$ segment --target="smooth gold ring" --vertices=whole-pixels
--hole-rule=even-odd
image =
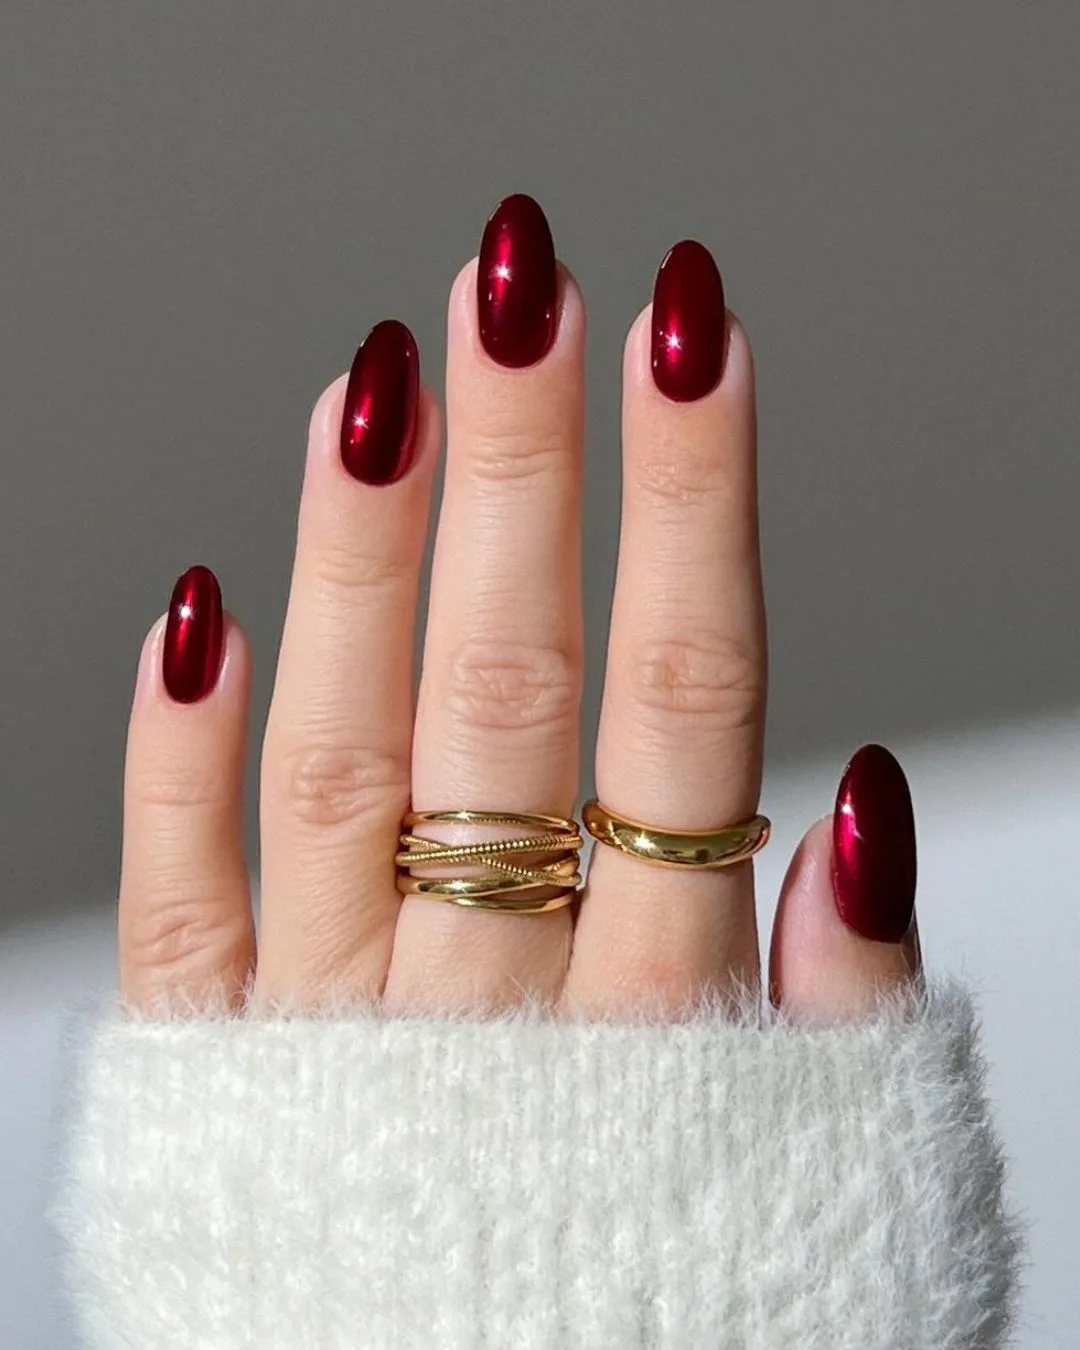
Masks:
[[[578,851],[584,840],[574,819],[539,814],[466,810],[410,812],[404,817],[399,850],[394,857],[398,868],[397,889],[403,894],[444,901],[467,907],[521,913],[544,913],[570,903],[581,884]],[[413,825],[436,824],[514,825],[532,831],[510,839],[497,839],[459,845],[413,833]],[[488,869],[461,876],[420,874],[414,869],[453,863]],[[527,862],[518,855],[528,855]]]
[[[772,823],[764,816],[758,815],[746,822],[710,831],[667,831],[612,813],[593,799],[584,804],[582,814],[585,827],[596,840],[653,865],[687,869],[717,869],[737,864],[750,858],[762,848],[769,838]]]

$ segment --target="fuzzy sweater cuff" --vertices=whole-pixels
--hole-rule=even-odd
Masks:
[[[676,1025],[556,1022],[531,1009],[491,1021],[384,1016],[374,1007],[339,1008],[323,1015],[140,1018],[113,1006],[85,1023],[61,1185],[52,1213],[67,1241],[69,1284],[87,1347],[103,1350],[606,1350],[985,1350],[1006,1344],[1020,1240],[1002,1199],[1003,1162],[986,1099],[970,995],[952,983],[888,1003],[866,1023],[805,1030],[748,1010],[735,1022],[707,1009]]]

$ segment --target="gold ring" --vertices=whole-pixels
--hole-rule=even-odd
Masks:
[[[769,838],[772,823],[760,814],[746,822],[710,831],[668,831],[613,814],[593,798],[584,804],[582,812],[585,827],[596,840],[653,865],[680,868],[715,869],[731,866],[749,859],[763,847]]]
[[[395,854],[398,890],[403,894],[449,902],[467,907],[521,913],[544,913],[570,903],[581,884],[578,851],[584,840],[574,819],[531,813],[450,810],[446,811],[409,812],[404,818],[399,851]],[[410,827],[420,824],[513,825],[536,833],[466,844],[449,843],[414,833]],[[463,864],[475,870],[464,876],[419,874],[414,870],[440,864]]]

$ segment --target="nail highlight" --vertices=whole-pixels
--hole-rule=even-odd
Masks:
[[[652,371],[658,390],[671,400],[685,402],[698,400],[714,390],[722,375],[725,350],[726,311],[722,277],[709,250],[695,240],[684,240],[669,250],[658,271],[654,287],[652,318]]]
[[[181,575],[174,587],[169,607],[163,648],[162,671],[165,687],[171,698],[179,703],[194,703],[209,694],[217,682],[223,650],[224,628],[220,587],[214,573],[205,566],[194,566]]]
[[[846,924],[864,937],[883,942],[900,942],[910,926],[914,908],[916,881],[916,842],[912,804],[906,777],[896,758],[881,745],[870,744],[861,748],[846,767],[839,786],[833,821],[833,884],[838,911]]]
[[[418,347],[411,331],[397,320],[389,319],[375,325],[360,346],[353,361],[346,390],[340,438],[340,452],[343,465],[354,478],[368,485],[385,485],[397,481],[407,472],[414,459],[420,381]]]
[[[557,323],[557,271],[553,239],[545,214],[534,199],[523,193],[504,198],[488,221],[481,242],[477,279],[477,302],[480,340],[489,356],[503,367],[520,368],[535,364],[545,356],[554,342]]]

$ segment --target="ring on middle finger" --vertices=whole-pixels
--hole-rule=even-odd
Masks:
[[[535,813],[495,812],[464,809],[408,813],[404,818],[399,850],[395,855],[399,892],[470,907],[524,914],[548,912],[570,903],[582,883],[578,852],[584,840],[574,819]],[[413,832],[416,825],[515,826],[522,831],[511,838],[480,839],[469,843],[449,842]],[[450,876],[440,870],[449,865],[456,869]]]

